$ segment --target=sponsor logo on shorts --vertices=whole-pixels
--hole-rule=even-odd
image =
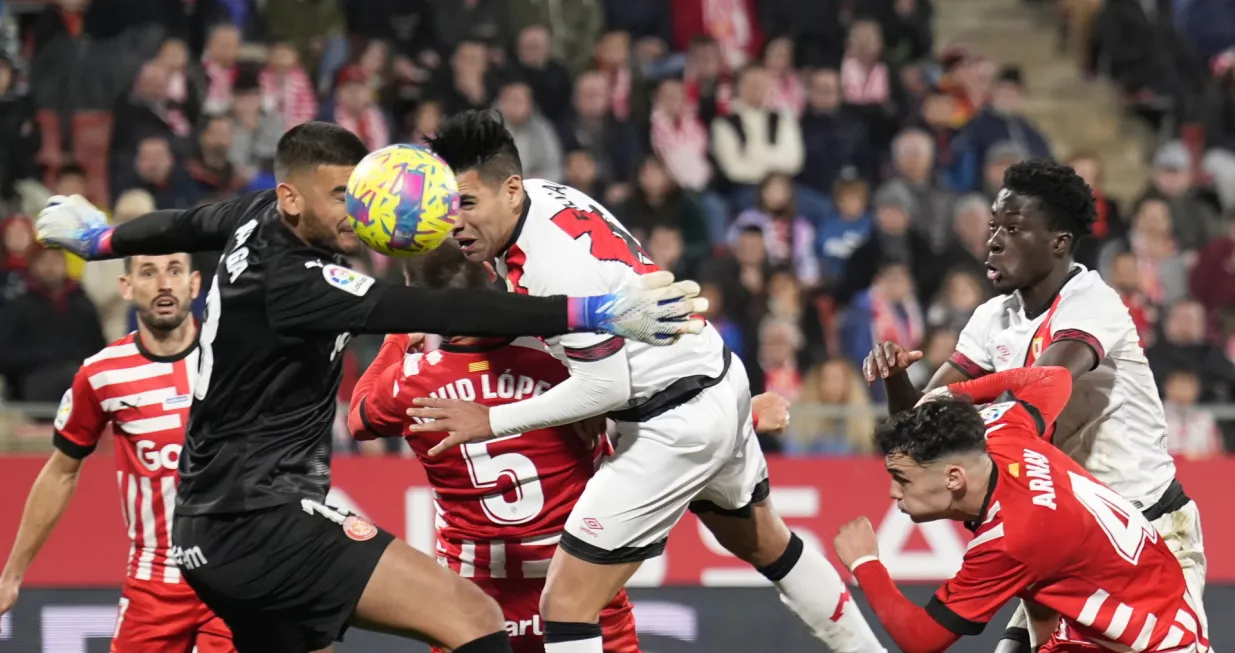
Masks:
[[[344,530],[348,537],[356,541],[366,541],[375,537],[378,531],[376,527],[371,523],[361,518],[354,515],[350,515],[345,518],[342,525]]]
[[[581,531],[586,534],[594,537],[598,537],[597,531],[605,530],[602,524],[596,518],[587,517],[582,520],[582,526]]]
[[[539,615],[534,615],[529,619],[522,619],[517,621],[509,620],[505,620],[505,629],[509,637],[515,637],[531,635],[538,636],[544,636],[543,626]]]

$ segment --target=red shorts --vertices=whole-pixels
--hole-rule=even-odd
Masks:
[[[543,634],[543,624],[539,615],[539,602],[545,583],[544,579],[475,579],[475,583],[501,605],[514,653],[544,653]],[[600,621],[603,637],[603,649],[605,653],[640,653],[632,606],[627,595],[623,589],[600,614]],[[441,653],[440,649],[435,648],[433,653]]]
[[[230,630],[196,595],[186,583],[173,584],[154,581],[140,581],[129,578],[125,583],[119,603],[116,629],[111,646],[111,653],[190,653],[196,647],[198,653],[234,653]]]

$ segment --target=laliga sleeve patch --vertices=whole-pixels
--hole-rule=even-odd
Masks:
[[[54,428],[61,431],[67,424],[71,416],[73,407],[73,392],[71,387],[64,394],[58,408],[54,421]]]
[[[365,295],[370,289],[374,282],[373,278],[350,269],[334,264],[328,264],[323,267],[323,276],[327,283],[334,287],[359,297]]]
[[[987,426],[998,420],[1009,410],[1016,405],[1015,401],[987,405],[979,412]]]
[[[377,535],[377,528],[370,522],[354,515],[349,515],[344,521],[342,526],[347,536],[356,541],[366,541],[371,539]]]

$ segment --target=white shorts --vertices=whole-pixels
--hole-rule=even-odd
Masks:
[[[615,454],[604,460],[582,494],[568,519],[560,547],[578,558],[600,564],[616,564],[645,560],[662,554],[668,534],[690,506],[695,512],[749,510],[749,505],[768,497],[767,465],[753,428],[749,380],[742,362],[734,355],[726,377],[690,400],[644,422],[618,422]]]

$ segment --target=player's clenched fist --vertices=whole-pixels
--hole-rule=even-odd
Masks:
[[[782,431],[789,426],[790,417],[789,408],[791,403],[781,395],[771,392],[753,396],[751,405],[755,423],[755,430],[759,433],[773,433]]]
[[[834,539],[834,549],[839,559],[846,568],[852,570],[855,563],[864,558],[878,558],[878,552],[877,537],[871,524],[866,517],[860,517],[842,526]]]
[[[910,351],[896,343],[890,341],[886,341],[876,345],[863,362],[863,373],[867,383],[872,383],[878,379],[886,379],[893,375],[905,372],[909,366],[923,357],[923,352],[916,350]]]

